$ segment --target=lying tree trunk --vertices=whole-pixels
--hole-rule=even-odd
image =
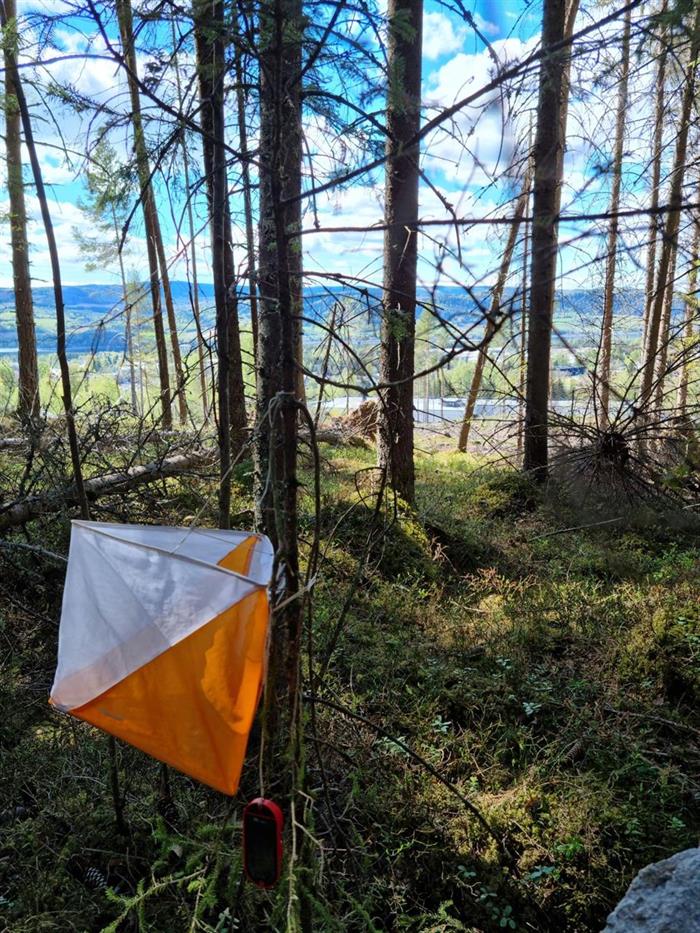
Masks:
[[[516,206],[513,221],[510,227],[498,277],[493,293],[485,331],[470,388],[459,438],[458,447],[459,452],[466,452],[475,407],[481,385],[483,374],[488,357],[488,349],[491,341],[497,330],[503,292],[507,280],[521,222],[529,200],[531,175],[528,168]]]
[[[181,454],[159,461],[89,479],[83,482],[86,501],[95,501],[101,497],[127,492],[140,486],[157,480],[180,475],[192,469],[212,462],[216,456],[216,450],[202,450],[189,454]],[[55,512],[80,503],[80,495],[76,484],[65,489],[43,495],[33,496],[16,503],[11,503],[0,506],[0,532],[23,524],[42,515]]]
[[[29,442],[28,438],[0,438],[0,450],[4,450],[25,449]]]
[[[619,222],[618,216],[622,176],[622,164],[628,97],[628,86],[630,55],[631,8],[626,12],[622,44],[621,69],[616,120],[615,143],[613,159],[613,174],[610,204],[610,220],[608,234],[601,342],[600,363],[598,377],[600,388],[601,422],[604,429],[609,423],[610,376],[611,370],[613,323],[613,315]]]

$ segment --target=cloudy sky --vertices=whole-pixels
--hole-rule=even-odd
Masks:
[[[509,200],[517,193],[523,142],[527,137],[536,96],[535,73],[479,101],[479,107],[467,108],[425,140],[422,157],[425,180],[421,185],[420,214],[423,219],[445,220],[447,202],[458,217],[483,217],[507,213]],[[461,19],[431,1],[426,8],[423,45],[423,107],[425,120],[485,85],[493,76],[498,65],[519,61],[537,46],[541,13],[539,3],[526,0],[478,0],[472,11],[482,39]],[[99,123],[86,114],[80,117],[53,103],[50,117],[44,108],[35,108],[35,133],[43,143],[40,154],[61,252],[63,273],[68,284],[116,282],[116,269],[86,271],[73,231],[87,228],[79,203],[84,191],[85,158],[81,158]],[[602,168],[612,146],[616,46],[605,50],[601,44],[610,29],[593,38],[603,51],[594,56],[597,69],[603,64],[613,69],[607,87],[597,89],[591,56],[575,61],[564,210],[606,210],[609,177]],[[69,18],[55,29],[52,48],[44,48],[37,76],[43,82],[70,83],[75,89],[118,111],[126,108],[124,81],[96,32]],[[447,228],[430,228],[420,241],[422,282],[491,283],[502,245],[503,229],[480,226],[457,235]],[[373,281],[381,280],[381,232],[347,233],[328,231],[304,236],[305,266],[310,273],[341,273]],[[382,220],[382,175],[380,170],[340,190],[318,196],[314,213],[308,201],[304,226],[311,229],[317,217],[321,227],[368,227]],[[634,205],[644,193],[645,139],[636,139],[634,127],[648,117],[650,67],[634,65],[632,95],[637,110],[630,133],[625,178],[626,203]],[[601,249],[597,231],[569,225],[563,231],[562,285],[595,284],[589,260]],[[163,226],[175,278],[186,277],[176,230],[185,202],[177,185],[160,183],[158,193]],[[329,170],[345,143],[319,117],[309,116],[306,128],[307,146],[319,174]],[[32,271],[36,284],[48,284],[49,265],[35,199],[27,192],[31,215]],[[137,213],[129,241],[126,263],[135,276],[146,277],[142,222]],[[607,9],[595,3],[580,15],[579,28],[604,15]],[[12,284],[7,247],[0,265],[0,284]],[[127,129],[115,133],[113,143],[125,154],[130,144]],[[206,233],[201,238],[201,278],[207,280]],[[44,9],[63,13],[66,0],[42,0]],[[30,23],[23,32],[29,56],[34,54]],[[26,0],[19,9],[28,17],[39,0]],[[0,226],[4,246],[10,241],[7,223]],[[206,218],[200,198],[196,219],[203,224]],[[627,271],[634,277],[634,262]],[[87,51],[94,57],[79,59]]]

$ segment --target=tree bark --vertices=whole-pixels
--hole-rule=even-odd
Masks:
[[[517,448],[516,452],[518,465],[522,464],[524,433],[526,386],[527,374],[527,347],[528,269],[529,247],[529,227],[527,219],[524,225],[522,251],[521,311],[521,319],[519,351],[519,413],[517,435]],[[528,206],[531,201],[528,196]]]
[[[7,44],[4,51],[5,73],[5,107],[7,184],[9,200],[13,279],[18,350],[19,379],[18,384],[18,412],[21,418],[36,421],[40,414],[39,377],[29,258],[29,247],[27,233],[27,222],[21,151],[21,117],[17,101],[17,94],[10,59],[17,52]],[[16,0],[5,0],[5,14],[8,22],[14,31],[16,23]],[[14,37],[6,36],[6,43],[12,43]]]
[[[154,201],[154,213],[153,220],[155,241],[160,271],[161,283],[165,300],[173,361],[177,384],[176,392],[178,404],[179,422],[184,425],[187,420],[186,381],[183,367],[178,335],[177,321],[173,301],[166,255],[159,221]]]
[[[382,310],[380,380],[388,386],[383,390],[378,427],[378,458],[396,492],[409,503],[413,503],[415,490],[413,397],[416,309],[417,235],[419,176],[419,144],[408,145],[420,130],[423,0],[388,0],[388,81],[386,122],[387,128],[385,194],[384,274]]]
[[[548,405],[550,374],[551,336],[554,303],[558,237],[558,219],[563,168],[564,135],[562,131],[566,60],[570,55],[569,49],[546,53],[541,64],[534,156],[533,221],[531,238],[532,258],[528,339],[528,355],[524,447],[524,467],[539,482],[546,480],[548,468]],[[546,51],[565,38],[566,0],[544,0],[542,44]]]
[[[700,220],[696,217],[694,221],[694,228],[686,295],[681,372],[677,403],[681,419],[685,423],[687,416],[687,408],[689,381],[689,363],[695,342],[694,337],[694,323],[697,317],[698,302],[696,293],[698,264],[700,260]]]
[[[190,163],[187,144],[186,130],[183,124],[180,137],[180,145],[183,163],[183,169],[188,225],[189,245],[183,245],[191,263],[192,277],[190,286],[192,311],[197,333],[197,348],[201,399],[204,424],[209,421],[208,395],[204,351],[204,339],[201,326],[201,322],[195,228],[190,185]],[[177,47],[174,19],[171,19],[171,27],[174,55],[173,59],[179,110],[184,111],[184,100]]]
[[[228,505],[230,501],[230,468],[232,452],[236,456],[245,444],[247,427],[241,353],[226,159],[224,110],[225,44],[224,3],[220,0],[198,0],[193,7],[197,56],[197,69],[200,93],[203,155],[210,219],[212,262],[216,311],[218,371],[217,377],[219,412],[219,440],[221,455],[220,521],[223,527],[228,527]]]
[[[523,184],[522,190],[516,204],[513,222],[510,226],[507,240],[497,280],[492,294],[491,303],[482,344],[479,353],[468,396],[458,444],[459,452],[466,452],[475,407],[481,385],[484,370],[488,357],[488,350],[491,341],[497,330],[503,292],[509,274],[511,262],[519,231],[521,222],[526,210],[530,194],[530,172],[528,168]]]
[[[172,413],[169,366],[162,312],[157,243],[160,236],[158,220],[152,189],[148,156],[145,143],[138,86],[129,74],[128,81],[131,104],[131,120],[134,138],[134,149],[141,193],[141,198],[144,220],[154,329],[159,372],[160,395],[163,426],[168,429],[172,428]],[[114,0],[124,57],[131,74],[136,74],[137,67],[133,35],[133,24],[130,0]]]
[[[252,202],[250,165],[248,155],[248,140],[246,116],[246,97],[244,83],[245,76],[240,45],[240,36],[236,16],[234,16],[234,64],[236,79],[236,97],[243,192],[246,238],[246,246],[248,257],[248,273],[251,326],[253,341],[253,355],[257,353],[258,331],[258,309],[256,256]]]
[[[658,347],[655,359],[654,384],[654,412],[658,418],[664,405],[664,389],[671,331],[672,310],[675,286],[675,276],[678,251],[677,247],[673,247],[671,255],[664,298],[663,310],[659,333]]]
[[[622,43],[620,77],[616,118],[615,141],[613,160],[613,173],[610,206],[611,215],[608,232],[606,269],[605,278],[600,363],[597,381],[600,386],[601,425],[606,428],[609,423],[610,378],[611,368],[615,282],[619,225],[617,214],[619,210],[622,173],[622,165],[628,97],[629,64],[630,58],[631,12],[628,8],[625,19]]]
[[[214,457],[214,451],[201,450],[190,454],[179,454],[162,460],[97,477],[92,477],[84,482],[84,493],[87,502],[92,502],[106,495],[114,495],[133,490],[144,484],[169,477],[180,475],[194,468],[210,463]],[[0,532],[19,526],[42,515],[62,510],[68,506],[80,504],[80,494],[76,485],[44,495],[35,495],[18,502],[0,505]]]
[[[302,144],[301,111],[301,67],[303,20],[301,0],[268,0],[260,5],[260,85],[259,302],[255,455],[256,524],[271,538],[277,555],[277,579],[274,591],[268,674],[262,713],[266,754],[262,765],[266,783],[274,772],[282,799],[291,797],[299,779],[299,687],[303,600],[299,597],[300,579],[297,537],[297,439],[298,421],[296,339],[296,297],[291,275],[296,264],[292,252],[301,247],[293,225],[299,209],[290,210],[290,200],[299,197]],[[285,762],[284,775],[273,765],[282,758]]]
[[[125,335],[127,362],[129,367],[130,389],[131,411],[134,416],[138,416],[138,403],[136,389],[136,381],[134,357],[134,348],[132,318],[132,310],[122,250],[118,248],[118,262],[125,317]],[[112,209],[112,220],[114,228],[115,242],[119,243],[120,231],[117,216],[113,204]]]
[[[656,279],[649,315],[644,361],[642,366],[639,408],[644,416],[648,415],[654,388],[655,362],[659,347],[659,338],[672,258],[677,245],[678,230],[683,199],[683,187],[691,113],[696,91],[697,60],[700,49],[700,5],[698,5],[693,20],[687,70],[678,127],[675,156],[670,182],[669,208],[663,228],[663,235]]]
[[[656,90],[653,144],[651,194],[648,238],[647,269],[645,293],[645,304],[643,320],[643,333],[641,351],[644,358],[648,334],[648,325],[653,298],[656,267],[656,251],[661,222],[660,216],[657,211],[659,205],[665,105],[665,91],[667,47],[664,36],[659,56],[656,80]],[[666,2],[662,7],[663,12],[666,8]]]
[[[57,354],[61,375],[63,402],[76,495],[83,519],[89,519],[89,509],[85,491],[75,419],[69,368],[66,351],[65,313],[59,255],[45,188],[36,148],[30,116],[20,79],[14,51],[6,46],[5,55],[5,65],[11,75],[17,107],[20,114],[26,147],[28,152],[50,258],[57,328]],[[0,0],[0,24],[5,30],[8,22],[4,1]]]

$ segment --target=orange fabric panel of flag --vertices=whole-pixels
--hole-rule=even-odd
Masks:
[[[243,541],[223,558],[218,561],[218,566],[231,571],[242,574],[247,574],[255,546],[258,542],[257,536],[252,535]]]
[[[130,743],[156,758],[227,794],[236,793],[262,680],[268,619],[268,603],[265,591],[258,589],[82,707],[71,710],[72,714]],[[245,573],[256,540],[253,536],[220,561],[222,566]]]

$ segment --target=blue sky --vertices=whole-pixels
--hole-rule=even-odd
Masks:
[[[524,86],[511,88],[511,102],[494,93],[477,109],[462,111],[452,122],[426,140],[421,163],[429,183],[422,184],[420,213],[423,219],[446,219],[444,200],[451,202],[458,216],[486,216],[503,211],[517,181],[508,178],[510,165],[520,152],[536,97],[535,76]],[[425,120],[487,82],[494,72],[493,54],[502,63],[518,60],[537,44],[541,11],[539,2],[480,0],[471,8],[478,27],[492,46],[489,50],[464,21],[435,2],[427,3],[424,24],[423,109]],[[58,149],[60,138],[52,121],[37,121],[37,136],[48,144],[40,152],[51,194],[53,215],[58,234],[65,280],[71,283],[116,282],[116,270],[86,272],[72,230],[86,225],[78,205],[83,189],[84,165],[78,155],[64,158]],[[602,93],[597,96],[585,93],[591,79],[584,62],[574,68],[575,93],[582,99],[572,101],[564,205],[586,186],[585,206],[604,211],[607,203],[608,179],[591,176],[591,144],[582,141],[586,134],[608,146],[614,98]],[[428,286],[436,281],[435,260],[442,254],[441,282],[490,283],[502,248],[503,230],[477,227],[465,232],[458,245],[455,235],[433,228],[420,241],[422,281]],[[305,265],[309,272],[338,272],[380,282],[382,235],[377,231],[363,234],[318,234],[304,239]],[[365,175],[352,185],[319,197],[316,205],[322,226],[368,226],[382,219],[382,172],[377,172],[373,182]],[[123,79],[111,61],[93,60],[80,63],[65,61],[40,70],[40,77],[70,82],[82,91],[123,110],[126,106]],[[309,119],[306,127],[309,149],[317,154],[319,174],[329,168],[344,140],[335,138],[323,121]],[[563,285],[592,284],[590,269],[578,276],[567,271],[586,264],[599,245],[592,239],[562,252],[562,281]],[[94,129],[87,119],[55,110],[54,114],[67,146],[81,152]],[[30,196],[33,277],[38,285],[48,283],[49,265],[34,199]],[[175,278],[185,278],[166,190],[159,189],[161,216]],[[126,262],[131,272],[145,278],[145,253],[140,215],[135,223]],[[87,44],[69,20],[57,30],[57,44],[66,54],[80,52]],[[202,279],[208,279],[206,234],[201,237],[200,270]],[[649,76],[642,69],[632,92],[642,101]],[[0,284],[12,282],[7,258],[0,267]],[[112,143],[126,153],[130,136],[124,131]],[[627,185],[633,202],[644,187],[643,180]],[[55,12],[63,9],[63,0],[40,0]],[[171,189],[176,213],[182,210],[182,196]],[[204,203],[197,203],[198,222],[205,223]],[[10,235],[6,224],[0,227],[0,237],[7,243]],[[590,13],[599,18],[606,11],[596,3]],[[104,50],[100,38],[93,39],[92,51]],[[627,175],[632,178],[635,160],[631,155]],[[39,0],[25,0],[24,11]],[[565,239],[576,231],[563,229]],[[304,226],[313,225],[309,213]]]

